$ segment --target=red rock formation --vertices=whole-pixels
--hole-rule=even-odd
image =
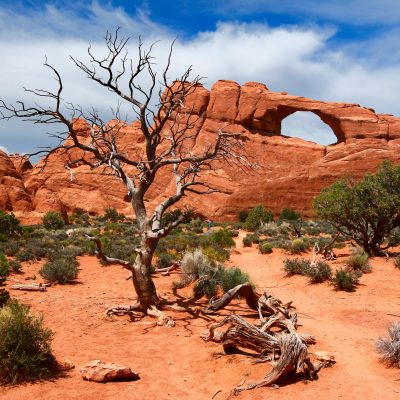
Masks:
[[[24,211],[24,212],[33,210],[31,198],[25,189],[21,176],[15,168],[12,162],[5,152],[0,151],[0,210],[11,211]]]
[[[218,129],[229,124],[226,130],[239,132],[246,143],[246,151],[259,166],[253,171],[243,171],[224,165],[209,173],[209,180],[223,192],[205,196],[190,195],[181,203],[193,206],[201,213],[213,219],[227,220],[236,218],[238,212],[262,203],[278,214],[283,207],[290,207],[302,212],[307,216],[312,215],[311,204],[312,198],[323,188],[341,177],[351,175],[358,179],[370,171],[374,171],[381,162],[388,159],[400,164],[400,118],[384,114],[376,114],[373,110],[354,104],[325,102],[269,91],[264,84],[250,82],[243,86],[231,81],[217,81],[210,92],[200,85],[187,101],[187,106],[200,116],[195,128],[199,130],[199,146],[214,136]],[[132,214],[132,210],[126,198],[125,188],[113,176],[104,176],[84,165],[73,168],[73,176],[64,168],[66,156],[56,153],[50,157],[48,165],[43,172],[41,162],[31,169],[27,167],[20,169],[26,190],[20,185],[21,193],[25,193],[25,203],[0,200],[0,208],[28,211],[27,203],[39,214],[52,209],[72,212],[75,207],[83,208],[93,214],[103,213],[104,208],[113,207],[128,215]],[[331,127],[337,138],[337,143],[325,146],[295,138],[288,138],[281,135],[281,123],[284,118],[297,111],[312,111]],[[138,123],[122,127],[119,141],[130,154],[141,149],[143,142]],[[162,172],[147,196],[150,204],[154,205],[174,189],[174,182],[168,172]],[[89,138],[89,128],[84,121],[76,121],[83,138]],[[31,203],[27,197],[29,191]]]

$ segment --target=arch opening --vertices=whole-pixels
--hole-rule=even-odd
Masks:
[[[281,120],[281,127],[280,131],[283,136],[298,138],[325,146],[337,143],[339,140],[331,127],[326,123],[315,113],[311,111],[295,111],[290,113]]]

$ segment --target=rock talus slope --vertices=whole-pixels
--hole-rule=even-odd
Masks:
[[[192,206],[200,213],[210,218],[222,220],[235,219],[239,211],[262,203],[278,214],[283,207],[291,207],[307,216],[312,215],[311,203],[313,198],[322,189],[341,177],[348,176],[360,178],[368,172],[373,172],[383,160],[391,160],[395,163],[400,163],[400,118],[385,114],[377,114],[371,109],[354,104],[316,101],[308,98],[269,91],[264,84],[250,82],[242,86],[232,81],[217,81],[210,91],[201,86],[187,99],[187,104],[199,117],[195,127],[199,132],[198,140],[200,145],[213,137],[220,128],[239,133],[246,146],[246,152],[257,165],[255,170],[242,170],[226,165],[218,165],[216,170],[208,173],[208,180],[222,192],[205,196],[189,195],[180,204]],[[82,208],[93,214],[101,214],[105,208],[112,207],[128,215],[133,213],[124,188],[115,177],[101,174],[83,165],[73,168],[72,173],[65,169],[65,156],[56,153],[51,156],[46,169],[42,170],[42,162],[35,166],[9,159],[4,153],[0,153],[0,183],[2,190],[0,197],[0,209],[13,210],[22,217],[37,218],[48,210],[71,212],[77,207]],[[338,143],[325,146],[295,138],[289,138],[281,135],[281,121],[295,111],[311,111],[332,128]],[[153,206],[173,190],[174,181],[168,171],[163,171],[147,195],[149,204]],[[126,151],[132,153],[142,147],[143,141],[137,121],[121,129],[119,140]],[[89,126],[83,121],[76,121],[77,126],[84,141],[88,135]]]

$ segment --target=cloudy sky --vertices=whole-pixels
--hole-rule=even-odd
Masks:
[[[200,0],[196,1],[178,0],[117,0],[75,1],[0,0],[0,97],[9,104],[21,99],[31,104],[36,100],[25,93],[22,87],[55,89],[54,79],[43,64],[45,58],[61,72],[65,88],[63,98],[87,108],[94,107],[108,117],[110,108],[117,104],[117,99],[88,80],[71,62],[69,55],[85,60],[87,44],[91,43],[97,54],[102,54],[102,39],[106,31],[120,26],[123,34],[131,37],[130,48],[134,57],[139,34],[147,44],[159,40],[155,49],[159,68],[163,66],[169,45],[173,39],[177,38],[173,56],[173,67],[170,73],[171,81],[191,64],[195,73],[205,77],[204,83],[209,89],[217,79],[231,79],[243,84],[248,81],[264,82],[269,89],[329,101],[342,101],[362,104],[379,112],[400,115],[400,39],[400,2],[396,0],[300,0]],[[32,152],[39,147],[51,143],[45,134],[47,126],[33,126],[30,122],[14,121],[0,121],[0,147],[12,152]],[[329,129],[312,114],[298,112],[284,121],[283,131],[287,134],[295,135],[326,144],[334,141]]]

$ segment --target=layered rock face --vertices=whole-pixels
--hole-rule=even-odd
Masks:
[[[293,208],[307,216],[312,216],[311,200],[325,187],[344,176],[362,177],[368,172],[374,172],[382,160],[391,160],[395,163],[400,163],[400,118],[384,114],[376,114],[373,110],[353,104],[315,101],[307,98],[269,91],[265,85],[251,82],[241,86],[233,81],[217,81],[210,92],[200,85],[187,100],[187,107],[199,116],[195,129],[198,133],[198,145],[206,144],[222,128],[228,131],[240,133],[248,155],[257,166],[254,170],[242,170],[232,166],[221,164],[207,176],[208,181],[222,192],[206,196],[190,194],[179,205],[189,205],[205,216],[218,220],[231,220],[236,218],[239,211],[262,204],[278,213],[285,207]],[[13,210],[23,217],[29,216],[29,221],[49,210],[72,212],[74,208],[82,208],[93,214],[102,214],[105,208],[112,207],[128,215],[132,215],[132,209],[123,186],[115,177],[103,174],[82,164],[71,171],[65,169],[65,156],[56,153],[51,156],[45,170],[42,162],[33,167],[9,159],[0,153],[0,184],[4,187],[0,200],[0,209]],[[281,121],[295,111],[311,111],[332,128],[338,143],[325,146],[295,138],[281,136]],[[174,190],[174,180],[169,171],[162,171],[146,197],[151,208]],[[121,129],[119,140],[125,151],[132,154],[142,148],[143,142],[138,123],[134,123]],[[88,137],[88,126],[82,121],[76,121],[83,141]]]
[[[16,210],[24,212],[32,211],[33,207],[31,197],[27,192],[22,179],[21,175],[15,167],[11,159],[4,152],[0,151],[0,210]]]

